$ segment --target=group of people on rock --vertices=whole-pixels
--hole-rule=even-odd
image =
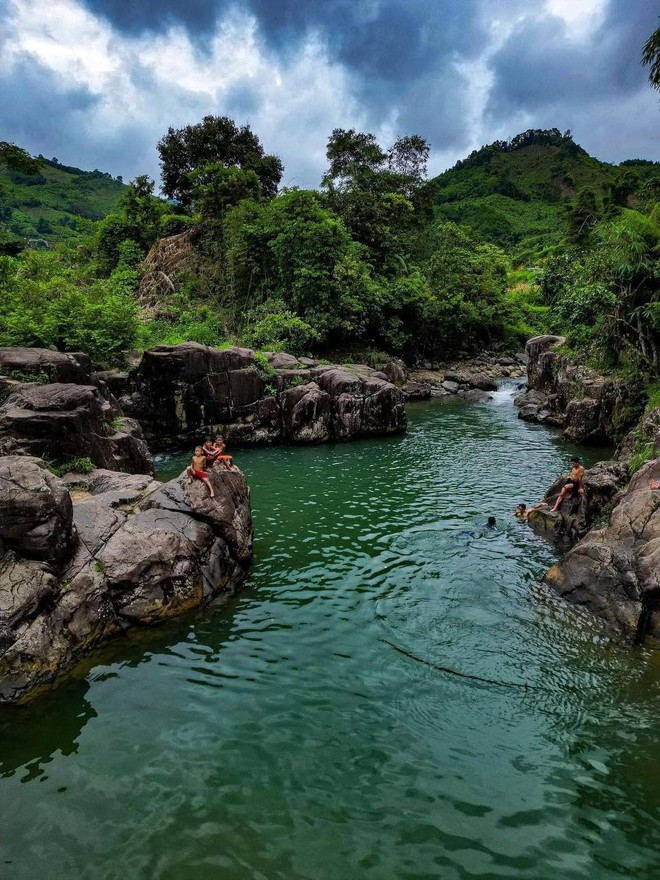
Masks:
[[[202,445],[195,448],[190,465],[187,469],[190,484],[196,478],[204,482],[208,489],[211,498],[216,495],[209,479],[209,473],[218,466],[229,471],[238,471],[231,455],[226,454],[226,445],[222,435],[217,435],[214,442],[208,435]]]
[[[583,479],[586,471],[579,457],[576,456],[571,459],[571,471],[566,481],[559,494],[554,506],[549,511],[553,513],[557,512],[564,500],[582,500],[585,494]],[[515,517],[521,521],[526,521],[530,513],[542,508],[549,508],[549,505],[543,501],[528,509],[525,503],[520,503],[514,512]]]

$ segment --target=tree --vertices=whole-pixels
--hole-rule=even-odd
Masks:
[[[221,221],[228,209],[244,199],[258,200],[261,193],[260,179],[255,171],[242,169],[234,166],[228,168],[221,163],[214,163],[205,166],[201,169],[189,172],[188,176],[191,184],[191,203],[204,220]]]
[[[568,210],[567,220],[569,240],[575,244],[586,244],[592,231],[600,219],[602,214],[595,191],[590,186],[583,186],[577,192],[575,197]]]
[[[241,169],[253,171],[258,177],[263,199],[275,196],[283,171],[283,166],[279,158],[265,153],[259,139],[247,125],[238,128],[231,118],[207,115],[202,122],[179,129],[169,128],[167,134],[158,142],[163,181],[163,191],[168,197],[179,200],[184,207],[189,207],[192,201],[193,183],[190,177],[191,172],[202,170],[207,165],[220,164],[227,168],[235,166]]]
[[[29,153],[13,144],[8,142],[0,141],[0,166],[5,165],[11,170],[30,175],[35,174],[39,171],[40,167],[39,161],[31,157]]]
[[[367,258],[376,271],[387,276],[396,275],[400,270],[400,261],[406,257],[408,246],[406,239],[417,219],[417,210],[420,217],[428,218],[428,207],[417,198],[425,179],[429,145],[422,137],[414,134],[399,138],[388,151],[382,149],[373,134],[335,128],[329,139],[326,154],[330,164],[321,181],[326,191],[327,202],[333,211],[341,217],[354,239],[368,248],[369,254]]]
[[[649,79],[653,88],[660,90],[660,26],[649,38],[643,47],[642,64],[650,66],[649,75]]]
[[[145,249],[149,248],[158,237],[160,220],[163,210],[163,205],[154,195],[155,182],[146,175],[138,175],[119,200],[119,207],[122,211],[128,225],[132,230],[131,239],[142,244]]]

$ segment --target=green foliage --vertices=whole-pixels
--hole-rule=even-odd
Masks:
[[[72,261],[65,261],[55,253],[30,251],[15,258],[0,257],[0,280],[4,294],[0,303],[0,345],[35,346],[75,351],[87,351],[96,365],[109,365],[122,363],[124,351],[134,346],[138,325],[138,306],[133,294],[137,281],[137,270],[128,263],[120,262],[114,274],[108,279],[98,280],[87,274],[87,268]]]
[[[654,443],[650,440],[644,440],[637,437],[633,449],[633,453],[628,463],[629,470],[631,475],[637,471],[648,461],[652,459],[653,455]]]
[[[642,193],[652,179],[660,176],[656,165],[637,162],[627,165],[623,174],[614,166],[595,160],[573,141],[570,132],[562,134],[557,128],[546,131],[526,131],[507,142],[500,141],[483,148],[427,184],[425,190],[434,203],[438,218],[469,226],[483,238],[507,248],[514,258],[526,252],[536,260],[546,248],[561,245],[565,234],[567,209],[581,187],[591,187],[599,203],[604,199],[615,206],[638,207],[651,196]]]
[[[47,464],[48,468],[55,476],[62,477],[69,473],[84,474],[88,474],[95,470],[95,466],[89,457],[81,457],[66,462],[61,465],[57,466],[50,463]]]
[[[295,354],[303,354],[309,350],[318,337],[317,332],[307,323],[286,307],[282,300],[268,300],[251,312],[248,318],[249,323],[242,337],[248,346],[274,351],[286,351]]]
[[[647,215],[626,208],[612,220],[602,222],[593,229],[591,245],[585,250],[566,249],[549,260],[542,278],[541,287],[556,330],[567,333],[570,343],[599,353],[605,366],[616,367],[632,359],[636,371],[660,376],[660,227],[657,207]]]
[[[203,220],[222,221],[228,209],[245,199],[259,200],[261,192],[261,183],[255,171],[234,166],[226,167],[221,163],[213,163],[189,172],[187,176],[190,183],[190,200],[194,210],[198,212]]]
[[[208,166],[229,168],[234,167],[257,174],[261,193],[266,199],[275,196],[283,171],[282,162],[275,156],[265,154],[259,139],[247,125],[239,127],[228,117],[208,116],[196,125],[188,125],[181,129],[169,128],[167,133],[158,143],[163,180],[163,191],[171,198],[179,200],[184,207],[188,207],[194,200],[195,181],[189,173],[202,171]]]
[[[653,88],[660,90],[660,28],[657,28],[648,39],[643,48],[642,63],[649,66],[649,80]]]
[[[116,209],[126,187],[116,179],[99,171],[88,172],[40,158],[34,159],[14,145],[8,145],[25,157],[25,162],[13,168],[2,158],[2,143],[0,143],[0,241],[14,239],[23,244],[25,238],[44,237],[52,244],[59,243],[83,244],[93,229],[93,223]],[[41,222],[41,232],[36,228]],[[43,225],[47,223],[50,231]]]

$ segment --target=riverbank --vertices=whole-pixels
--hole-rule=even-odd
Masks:
[[[511,502],[537,500],[576,447],[542,426],[524,423],[506,398],[476,406],[453,397],[408,404],[408,433],[350,444],[244,449],[237,458],[252,489],[255,557],[246,587],[229,603],[120,640],[50,697],[0,714],[0,798],[13,806],[4,818],[3,859],[11,880],[83,876],[91,863],[100,876],[117,868],[156,877],[163,863],[177,880],[194,880],[222,869],[228,876],[389,880],[413,870],[427,875],[500,874],[523,880],[561,875],[618,880],[631,864],[651,876],[655,866],[660,794],[648,772],[655,755],[654,726],[660,692],[657,664],[643,649],[623,650],[589,615],[579,615],[537,584],[539,575],[557,559],[557,551],[513,518]],[[497,535],[483,538],[458,537],[493,512],[501,522]],[[589,465],[603,451],[585,449]]]

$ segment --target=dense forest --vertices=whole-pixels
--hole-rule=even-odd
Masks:
[[[484,348],[519,349],[530,335],[546,331],[565,333],[571,346],[602,368],[640,371],[651,378],[660,375],[660,164],[634,158],[615,167],[592,158],[565,131],[535,129],[483,147],[434,180],[426,179],[430,144],[414,133],[383,147],[372,134],[336,128],[327,141],[327,168],[317,191],[280,187],[284,167],[278,157],[267,153],[256,133],[226,117],[207,116],[198,124],[168,131],[159,142],[163,198],[156,197],[154,181],[142,175],[128,185],[99,171],[85,172],[28,154],[13,144],[0,143],[0,345],[24,345],[88,351],[97,365],[120,365],[130,349],[191,340],[214,345],[241,343],[259,349],[284,349],[296,353],[360,355],[376,362],[385,353],[412,361],[444,359]]]

